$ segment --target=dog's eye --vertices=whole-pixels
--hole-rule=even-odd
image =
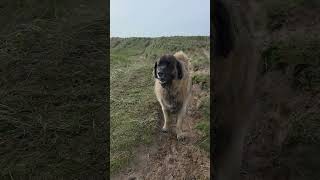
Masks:
[[[167,68],[167,65],[165,64],[159,64],[158,67],[159,69],[163,69]]]
[[[168,66],[168,62],[161,62],[160,61],[159,66]]]

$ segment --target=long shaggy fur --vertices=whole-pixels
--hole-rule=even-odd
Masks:
[[[179,139],[183,138],[182,131],[182,125],[183,119],[185,115],[187,106],[191,97],[191,89],[192,83],[190,73],[190,65],[188,57],[181,50],[173,55],[175,58],[169,61],[177,61],[181,69],[182,78],[181,79],[177,77],[173,79],[171,84],[166,87],[161,86],[159,79],[155,79],[155,92],[157,99],[161,105],[164,116],[164,120],[165,122],[163,127],[163,131],[168,131],[168,124],[171,114],[177,114],[177,138]],[[178,71],[177,67],[176,65],[176,69],[172,71]]]

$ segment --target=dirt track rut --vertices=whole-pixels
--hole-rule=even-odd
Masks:
[[[122,171],[117,175],[111,178],[113,180],[124,180],[128,179],[145,180],[161,180],[198,179],[209,179],[210,173],[210,163],[209,154],[198,147],[196,143],[200,140],[201,136],[196,130],[195,127],[196,123],[200,121],[201,114],[198,110],[198,105],[199,99],[203,94],[199,85],[195,84],[193,87],[193,98],[189,106],[186,118],[184,122],[183,128],[186,133],[187,137],[184,142],[178,142],[176,139],[176,135],[174,131],[174,123],[171,124],[171,130],[167,133],[162,133],[160,130],[163,120],[162,113],[158,112],[159,125],[152,145],[148,147],[142,146],[137,149],[135,154],[136,158],[131,163],[128,168]]]

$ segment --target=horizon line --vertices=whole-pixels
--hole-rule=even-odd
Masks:
[[[210,37],[210,33],[209,35],[176,35],[160,36],[110,36],[110,38],[154,38],[169,37]]]

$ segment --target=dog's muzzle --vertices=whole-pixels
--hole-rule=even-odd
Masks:
[[[159,83],[162,84],[166,84],[167,82],[167,81],[163,79],[159,79]]]

